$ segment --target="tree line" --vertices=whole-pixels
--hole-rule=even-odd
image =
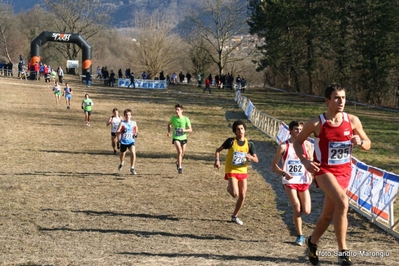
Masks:
[[[170,75],[175,72],[189,72],[195,75],[200,72],[204,77],[213,74],[227,73],[244,76],[253,83],[260,83],[262,74],[257,73],[249,52],[243,54],[238,52],[241,41],[230,43],[234,36],[248,34],[248,27],[243,27],[246,23],[245,18],[239,17],[239,13],[246,10],[246,0],[201,0],[205,7],[204,9],[192,9],[184,22],[183,30],[177,33],[176,26],[180,23],[166,12],[155,10],[152,14],[148,14],[142,10],[132,10],[131,25],[125,28],[115,28],[111,26],[111,20],[112,6],[99,5],[99,1],[83,0],[44,0],[33,8],[22,13],[14,14],[12,6],[4,0],[0,0],[0,13],[3,17],[0,21],[0,60],[16,62],[20,54],[28,62],[30,51],[30,42],[34,39],[43,31],[73,33],[80,34],[89,42],[93,49],[93,67],[104,66],[116,72],[120,69],[130,68],[133,72],[140,73],[145,70],[153,79],[162,71]],[[81,52],[79,46],[69,43],[47,42],[41,48],[41,61],[52,66],[65,65],[65,60],[79,60]],[[212,20],[202,19],[211,16]]]
[[[258,71],[265,70],[267,82],[274,86],[303,93],[316,94],[321,94],[325,85],[334,81],[343,84],[347,89],[349,99],[360,101],[381,106],[397,107],[399,94],[398,87],[399,33],[399,1],[367,0],[338,0],[334,1],[318,0],[248,0],[250,34],[257,34],[264,42],[258,48],[259,56],[256,61]]]

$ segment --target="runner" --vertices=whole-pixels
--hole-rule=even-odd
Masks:
[[[61,89],[58,83],[59,82],[55,82],[55,84],[53,88],[54,96],[55,94],[56,104],[59,105],[59,103],[61,95]]]
[[[310,173],[308,173],[298,158],[292,145],[294,141],[303,128],[303,122],[296,121],[292,121],[289,125],[290,138],[284,142],[280,144],[276,152],[274,159],[271,164],[271,169],[281,177],[284,188],[293,210],[293,219],[297,234],[295,244],[302,246],[304,241],[304,238],[302,228],[302,220],[301,215],[302,213],[306,215],[310,213],[311,209],[311,200],[309,190],[309,186],[312,180]],[[312,147],[310,141],[305,141],[303,148],[307,158],[312,159]],[[279,164],[280,160],[282,164],[280,168]]]
[[[118,150],[120,147],[120,145],[118,137],[116,136],[116,132],[121,121],[122,121],[122,117],[120,115],[119,117],[119,112],[117,108],[115,108],[111,111],[113,111],[113,115],[111,116],[106,124],[107,126],[111,125],[111,144],[115,155],[116,153],[116,146]]]
[[[118,127],[116,132],[120,142],[120,164],[117,170],[121,171],[123,167],[124,163],[125,155],[128,148],[131,154],[131,165],[130,172],[134,175],[138,174],[135,170],[136,155],[135,148],[135,140],[138,136],[138,129],[137,125],[135,121],[131,120],[132,113],[132,109],[125,109],[124,114],[125,120],[121,121]]]
[[[220,152],[226,148],[228,151],[225,166],[225,175],[224,179],[228,181],[227,192],[234,198],[238,197],[234,211],[231,217],[231,221],[243,226],[243,221],[238,218],[238,214],[243,206],[246,195],[247,187],[247,181],[248,175],[247,171],[248,167],[248,162],[252,161],[256,163],[259,161],[256,154],[255,145],[250,141],[245,138],[246,126],[244,122],[240,120],[238,120],[233,123],[232,129],[235,134],[235,138],[228,138],[220,147],[216,149],[214,167],[220,169]]]
[[[71,89],[68,83],[65,83],[66,87],[64,89],[63,97],[64,95],[66,100],[67,109],[70,109],[71,102],[72,96],[72,87]]]
[[[183,106],[179,104],[175,104],[175,109],[176,115],[171,117],[170,121],[168,124],[168,131],[167,135],[169,138],[173,129],[172,142],[176,149],[177,153],[177,157],[176,166],[179,174],[183,174],[182,161],[183,157],[185,153],[187,140],[187,133],[192,131],[191,123],[188,117],[183,115]]]
[[[338,246],[338,260],[341,265],[352,265],[352,263],[346,241],[346,237],[348,225],[347,214],[349,202],[346,193],[350,181],[352,169],[351,161],[352,147],[357,146],[364,150],[369,150],[371,146],[371,142],[364,131],[361,123],[358,117],[345,113],[344,109],[346,101],[346,91],[340,84],[334,83],[325,88],[325,100],[327,104],[327,111],[320,115],[311,119],[304,125],[303,129],[294,142],[294,148],[301,162],[309,172],[313,173],[316,184],[322,189],[325,194],[323,209],[321,214],[317,221],[315,228],[311,236],[306,239],[309,253],[309,260],[313,265],[317,265],[319,261],[317,249],[317,243],[329,226],[332,220]],[[315,156],[314,161],[306,157],[303,148],[303,144],[312,133],[315,138]]]
[[[92,110],[92,106],[94,105],[93,101],[89,98],[89,94],[85,94],[85,98],[83,99],[81,107],[84,111],[85,117],[86,126],[90,126],[90,118]]]

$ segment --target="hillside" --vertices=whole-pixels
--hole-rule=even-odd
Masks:
[[[100,0],[101,4],[112,7],[114,11],[111,15],[112,19],[111,24],[116,27],[125,27],[130,25],[133,13],[138,10],[143,10],[150,15],[154,10],[159,10],[176,18],[176,21],[182,21],[187,14],[187,11],[193,8],[197,9],[201,6],[201,1],[189,0],[150,0],[152,1],[144,0]],[[38,0],[13,0],[14,12],[16,13],[25,12],[37,5],[42,5],[42,1]]]

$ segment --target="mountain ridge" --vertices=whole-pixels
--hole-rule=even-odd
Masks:
[[[136,10],[142,10],[147,13],[150,14],[157,10],[172,16],[177,22],[183,20],[186,15],[184,11],[200,7],[201,2],[194,0],[150,0],[152,1],[144,0],[101,0],[99,4],[104,5],[111,6],[113,10],[110,15],[111,17],[111,25],[117,28],[131,26],[133,14]],[[14,9],[14,13],[19,13],[26,12],[35,6],[38,5],[42,6],[42,1],[38,0],[13,0],[12,5]]]

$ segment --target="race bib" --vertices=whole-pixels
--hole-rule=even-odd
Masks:
[[[294,177],[299,176],[303,176],[305,173],[305,169],[303,165],[301,164],[300,160],[288,160],[287,163],[287,172]]]
[[[175,128],[175,136],[182,136],[183,134],[183,129],[181,128]]]
[[[119,125],[118,123],[113,123],[112,126],[113,131],[116,131]]]
[[[123,135],[123,139],[127,140],[128,139],[132,139],[133,138],[133,134],[131,133],[124,133]]]
[[[350,140],[346,141],[329,142],[328,151],[328,164],[331,165],[337,165],[344,164],[350,162],[351,158],[351,145],[352,145]]]
[[[234,152],[232,162],[232,164],[237,166],[241,166],[245,165],[246,159],[246,153],[244,152]]]

